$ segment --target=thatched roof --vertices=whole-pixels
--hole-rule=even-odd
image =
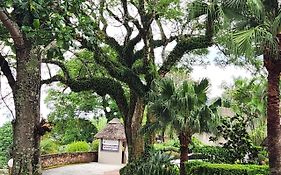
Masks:
[[[101,139],[116,140],[126,140],[125,130],[123,125],[120,121],[119,119],[115,118],[108,123],[104,129],[95,135],[95,138]]]

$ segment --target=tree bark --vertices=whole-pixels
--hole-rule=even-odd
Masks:
[[[270,174],[273,175],[281,175],[281,142],[280,137],[281,139],[280,117],[279,110],[280,104],[279,93],[280,95],[279,85],[280,77],[281,65],[281,61],[279,60],[275,60],[267,55],[265,55],[264,58],[265,66],[268,72],[268,86],[267,119],[267,124],[268,142],[269,162],[270,170]]]
[[[129,112],[127,119],[125,123],[125,130],[127,139],[129,155],[129,160],[130,162],[137,159],[141,157],[144,151],[144,139],[142,135],[139,132],[141,128],[143,117],[144,110],[145,106],[144,99],[140,97],[136,97],[135,105],[131,105],[131,107],[133,109],[128,110],[133,112],[131,113]]]
[[[181,132],[178,137],[179,137],[180,145],[180,175],[186,175],[185,162],[188,161],[188,146],[190,142],[191,138],[186,132]]]
[[[40,140],[40,136],[37,131],[40,121],[40,79],[41,81],[40,72],[40,61],[39,57],[32,53],[31,47],[30,43],[26,42],[24,46],[16,50],[17,68],[17,74],[14,98],[15,106],[16,117],[13,123],[13,134],[14,138],[13,149],[13,162],[12,175],[42,175],[41,169],[40,154],[39,146]]]
[[[153,130],[151,134],[150,132],[150,134],[146,136],[146,143],[144,144],[148,145],[145,147],[150,148],[151,145],[152,147],[155,142],[156,136],[156,132],[154,131]],[[156,118],[148,109],[147,114],[147,123],[148,125],[152,123],[156,122]]]

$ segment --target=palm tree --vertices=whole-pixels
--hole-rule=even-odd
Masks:
[[[188,145],[190,144],[192,135],[195,133],[207,132],[210,131],[210,126],[215,126],[210,123],[214,123],[216,120],[215,114],[216,108],[220,103],[220,99],[210,105],[207,105],[208,99],[206,94],[209,86],[209,83],[207,79],[204,79],[198,83],[190,81],[184,81],[180,86],[176,86],[176,84],[170,79],[165,78],[158,82],[156,82],[150,95],[151,102],[149,104],[149,108],[156,118],[157,118],[155,122],[151,124],[146,128],[153,130],[160,129],[168,127],[172,128],[176,133],[179,139],[180,143],[180,175],[185,175],[185,163],[188,159]]]
[[[252,58],[258,55],[263,55],[264,65],[268,73],[267,80],[268,80],[267,101],[267,123],[268,145],[269,157],[270,175],[281,175],[281,136],[280,117],[279,110],[280,104],[279,93],[279,86],[281,67],[281,59],[280,55],[281,41],[281,33],[280,29],[281,19],[281,10],[279,0],[225,0],[222,4],[222,9],[226,17],[231,16],[230,30],[233,31],[234,48],[239,55],[243,54],[246,58]]]

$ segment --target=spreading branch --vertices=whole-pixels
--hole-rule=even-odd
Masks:
[[[10,19],[6,11],[2,8],[0,8],[0,20],[9,32],[13,40],[16,47],[19,48],[23,46],[24,44],[24,39],[19,27],[15,22]]]
[[[213,44],[211,40],[211,38],[207,38],[204,36],[200,36],[202,37],[197,37],[187,38],[183,39],[177,43],[175,47],[168,56],[166,60],[158,71],[159,75],[163,77],[165,76],[165,74],[169,72],[173,65],[174,66],[183,56],[183,55],[193,50],[198,49],[205,48],[212,45]]]
[[[42,80],[41,84],[49,84],[53,82],[60,82],[71,88],[72,91],[77,92],[91,90],[95,92],[99,95],[101,96],[105,96],[107,94],[111,96],[116,102],[123,115],[126,116],[128,112],[128,105],[127,100],[124,94],[126,94],[125,93],[121,84],[117,81],[111,78],[101,77],[96,77],[89,79],[81,79],[77,80],[71,79],[67,79],[64,77],[60,75],[56,75],[46,80]]]
[[[158,71],[159,75],[161,76],[165,76],[165,74],[169,72],[172,66],[174,66],[183,56],[185,54],[193,50],[197,49],[206,48],[212,46],[213,42],[212,43],[212,38],[214,34],[214,22],[216,17],[213,13],[208,13],[207,16],[205,23],[206,28],[204,36],[189,36],[187,35],[181,38],[179,38],[179,40],[175,47],[164,62],[163,64]]]
[[[1,70],[7,79],[8,81],[8,83],[11,88],[14,93],[15,91],[15,87],[16,81],[13,75],[8,62],[6,60],[4,56],[0,54],[0,66]]]
[[[138,76],[138,75],[128,68],[122,65],[121,63],[114,61],[107,56],[97,44],[93,43],[91,43],[85,39],[84,38],[80,38],[79,40],[82,46],[82,48],[86,48],[91,51],[95,54],[94,58],[98,64],[102,65],[107,71],[111,77],[115,78],[120,81],[126,83],[129,87],[133,89],[140,95],[144,95],[147,89],[147,88],[142,82]]]
[[[48,64],[48,63],[56,65],[60,67],[63,72],[64,76],[66,80],[70,79],[70,75],[68,70],[64,63],[61,62],[57,60],[43,59],[42,58],[42,63],[44,63]]]

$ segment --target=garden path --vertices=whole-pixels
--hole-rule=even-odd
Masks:
[[[45,170],[43,171],[43,175],[119,175],[119,169],[120,169],[125,165],[114,165],[104,164],[93,162],[92,163],[84,164],[69,165],[57,168]]]

